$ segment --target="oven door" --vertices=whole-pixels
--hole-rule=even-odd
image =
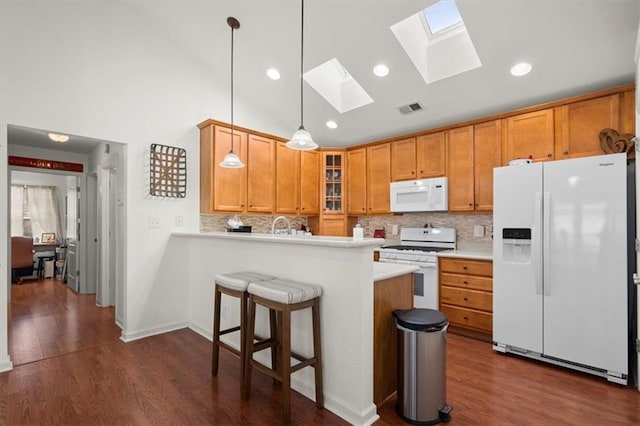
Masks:
[[[438,279],[438,268],[437,263],[432,263],[434,264],[421,265],[419,270],[414,272],[414,308],[425,308],[438,310],[439,302]]]

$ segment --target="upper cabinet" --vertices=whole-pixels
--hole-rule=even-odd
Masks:
[[[390,158],[391,152],[390,143],[383,144],[366,147],[367,153],[367,214],[382,214],[389,213],[390,209],[390,189],[391,175]]]
[[[400,140],[391,142],[391,180],[394,181],[415,179],[417,175],[416,172],[416,138],[410,138],[408,139]]]
[[[438,132],[417,137],[416,142],[417,174],[417,178],[425,178],[445,176],[446,172],[446,151],[445,132]]]
[[[343,202],[344,190],[344,152],[329,152],[323,152],[323,170],[324,182],[322,194],[323,202],[323,212],[330,214],[340,214],[344,213],[344,206]]]
[[[448,151],[449,165],[448,169],[449,185],[449,211],[491,211],[493,207],[493,168],[501,166],[501,119],[454,129],[448,131]]]
[[[439,132],[411,138],[390,142],[391,154],[391,181],[411,180],[414,179],[444,176],[446,169],[446,155],[445,132]]]
[[[298,214],[318,214],[319,208],[319,160],[320,154],[316,151],[298,151],[287,148],[284,142],[276,142],[276,164],[275,168],[276,190],[275,194],[276,204],[276,213],[293,215]]]
[[[600,145],[599,134],[603,129],[610,128],[622,133],[621,128],[621,93],[587,100],[566,105],[556,108],[556,144],[555,159],[562,159],[599,155],[603,153]]]
[[[546,161],[553,160],[554,146],[554,110],[551,108],[523,114],[510,117],[504,120],[504,128],[505,139],[503,164],[507,165],[510,160],[531,158],[535,161]]]
[[[365,215],[367,212],[367,165],[366,148],[360,148],[355,150],[347,151],[347,162],[348,166],[347,185],[347,213],[350,215]]]
[[[247,212],[271,213],[274,209],[275,155],[275,142],[271,139],[249,134],[247,146],[247,162],[246,166],[247,172]]]
[[[201,170],[200,193],[200,212],[209,213],[216,211],[241,212],[245,211],[246,197],[246,168],[234,169],[223,168],[218,165],[231,149],[231,130],[225,127],[211,125],[201,129],[200,160]],[[233,131],[233,150],[243,162],[247,162],[247,134],[239,131]]]

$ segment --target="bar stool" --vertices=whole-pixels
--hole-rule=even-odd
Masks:
[[[282,383],[283,406],[282,411],[282,424],[290,424],[290,412],[291,374],[309,365],[315,368],[315,396],[317,408],[324,408],[323,391],[321,345],[319,302],[322,291],[321,287],[283,279],[274,280],[252,283],[248,285],[249,301],[249,307],[246,351],[244,360],[245,370],[243,395],[248,398],[250,394],[252,369],[254,367]],[[253,359],[253,354],[263,349],[254,343],[256,305],[261,305],[273,311],[277,311],[277,358],[275,368],[269,368]],[[314,353],[312,358],[307,358],[291,351],[291,313],[308,307],[312,308],[312,325]],[[291,366],[291,356],[301,362]]]
[[[247,288],[251,283],[265,281],[274,279],[275,277],[269,275],[248,271],[223,274],[215,275],[214,317],[212,351],[212,375],[217,377],[219,360],[219,348],[221,347],[225,349],[239,357],[241,361],[241,378],[243,384],[245,375],[244,360],[247,327],[246,326],[248,297]],[[240,299],[240,325],[222,330],[220,329],[221,305],[222,294]],[[240,331],[240,350],[239,350],[220,340],[220,336],[230,333]],[[271,340],[267,343],[275,347],[274,343],[276,330],[276,318],[275,311],[270,312],[271,332]],[[272,361],[275,366],[275,349],[272,352]],[[241,384],[241,396],[244,390]]]

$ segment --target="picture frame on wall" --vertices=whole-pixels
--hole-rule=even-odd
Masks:
[[[56,242],[55,235],[55,233],[44,233],[42,234],[41,243],[44,244],[52,244]]]

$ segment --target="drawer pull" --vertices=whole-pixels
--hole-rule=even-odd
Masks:
[[[464,320],[468,320],[468,317],[466,316],[463,317]]]
[[[465,300],[463,301],[468,301],[468,298],[466,297],[462,298]]]
[[[466,280],[462,282],[466,285],[468,285],[468,281],[467,282]]]

